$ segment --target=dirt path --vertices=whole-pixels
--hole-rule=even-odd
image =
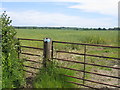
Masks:
[[[25,72],[26,84],[24,88],[35,88],[33,86],[33,82],[36,75],[35,73],[40,72],[38,71],[40,70],[27,67],[24,67],[24,69],[28,71],[32,72],[34,73]],[[21,58],[30,60],[35,61],[37,62],[24,61],[24,65],[37,68],[39,68],[43,65],[41,65],[42,61],[42,57],[32,56],[28,55],[25,55],[21,54]],[[39,50],[26,50],[22,51],[22,52],[34,54],[41,55],[42,56],[42,52]],[[35,63],[38,62],[40,63]]]

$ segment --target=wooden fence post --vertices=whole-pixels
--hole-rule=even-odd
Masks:
[[[43,57],[43,64],[45,68],[47,63],[48,62],[49,62],[51,58],[51,54],[52,44],[52,40],[49,38],[45,38],[43,42],[44,44]]]

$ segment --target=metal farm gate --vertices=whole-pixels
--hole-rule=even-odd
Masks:
[[[82,71],[81,69],[72,68],[65,66],[57,66],[58,68],[62,68],[70,70],[77,72],[82,73],[82,75],[81,77],[68,75],[64,75],[64,76],[73,78],[77,79],[82,80],[82,83],[67,81],[66,82],[72,83],[85,88],[87,87],[88,88],[99,89],[91,84],[94,83],[95,85],[99,85],[98,84],[105,86],[103,87],[118,88],[119,90],[120,86],[120,60],[119,56],[117,57],[109,57],[105,55],[102,55],[88,54],[87,51],[88,50],[87,47],[98,47],[102,49],[102,50],[107,48],[116,49],[119,51],[120,47],[110,46],[100,45],[90,44],[76,43],[68,42],[54,41],[50,40],[52,39],[46,38],[43,40],[34,39],[30,39],[18,38],[19,41],[24,41],[22,40],[31,41],[35,41],[42,42],[43,44],[43,48],[34,47],[26,46],[22,45],[20,50],[22,50],[22,48],[26,48],[40,50],[42,51],[42,53],[38,55],[39,54],[32,53],[20,52],[19,55],[22,54],[33,56],[39,57],[43,58],[41,60],[41,62],[29,59],[25,59],[25,61],[27,61],[35,63],[39,63],[43,65],[44,66],[46,66],[46,63],[49,59],[58,61],[66,63],[78,64],[83,65]],[[58,50],[54,48],[57,44],[66,45],[74,45],[81,46],[83,47],[83,51],[82,53],[73,51],[59,50]],[[93,63],[89,63],[87,60],[88,57],[96,58],[101,59],[103,59],[103,61],[112,60],[112,62],[117,62],[117,65],[113,66],[106,65],[102,65]],[[98,71],[97,72],[93,71],[88,71],[85,69],[89,66],[93,66],[94,68],[98,67],[101,68],[105,68],[109,70],[110,68],[111,72],[115,70],[118,71],[118,74],[116,75],[109,74],[109,75],[104,72],[104,75],[102,72]],[[111,80],[115,80],[119,83],[112,84],[108,82],[109,83],[105,83],[103,79],[103,81],[87,79],[86,76],[88,74],[93,76],[101,76],[98,78],[105,77],[102,79],[106,78],[110,79],[111,77]],[[78,61],[77,60],[73,60],[73,58],[66,59],[64,55],[63,54],[66,54],[79,56],[83,57],[83,59]],[[27,65],[24,65],[24,67],[36,69],[40,70],[38,69],[41,67],[35,67]],[[29,73],[34,73],[38,74],[36,72],[32,72],[27,70],[23,70]],[[62,53],[62,58],[57,56]],[[94,62],[95,59],[90,59]],[[88,81],[89,83],[89,84],[87,83]],[[19,57],[20,59],[20,56]]]

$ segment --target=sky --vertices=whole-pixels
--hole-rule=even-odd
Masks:
[[[0,4],[0,13],[3,13],[1,12],[6,11],[8,16],[10,16],[12,21],[12,25],[17,26],[28,26],[51,27],[68,27],[93,28],[97,28],[99,27],[104,28],[108,28],[117,27],[118,25],[118,1],[120,0],[43,0],[45,1],[41,0],[2,0],[2,2]]]

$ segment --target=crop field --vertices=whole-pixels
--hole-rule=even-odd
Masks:
[[[61,41],[72,42],[81,43],[98,44],[105,45],[118,46],[118,31],[98,31],[92,30],[88,31],[83,30],[79,31],[75,30],[68,30],[42,29],[16,29],[17,33],[17,37],[19,38],[38,39],[42,40],[45,38],[50,38],[55,41]],[[87,54],[91,54],[104,56],[113,57],[118,57],[118,49],[107,48],[103,47],[96,47],[88,46],[87,49]],[[86,61],[87,63],[91,63],[108,66],[112,66],[113,67],[117,65],[117,60],[107,59],[100,58],[94,57],[88,57],[90,56],[86,57]],[[84,46],[73,45],[63,44],[55,44],[54,46],[55,50],[62,50],[74,52],[80,53],[84,53]],[[105,67],[101,67],[86,65],[86,71],[98,72],[102,74],[117,76],[117,70],[111,69]],[[106,78],[101,76],[86,74],[86,79],[91,79],[102,82],[105,82],[109,84],[116,85],[117,83],[117,79],[110,78]],[[54,54],[54,56],[62,59],[68,59],[78,61],[82,61],[83,63],[84,56],[76,55],[61,53]],[[32,41],[21,41],[21,45],[28,46],[38,47],[43,48],[43,44],[42,42]],[[59,64],[63,65],[64,66],[70,67],[82,70],[84,66],[80,64],[76,64],[68,63],[60,61]],[[37,54],[42,54],[42,52],[40,51],[23,48],[23,52],[25,52]],[[24,56],[24,58],[33,59],[37,61],[40,60],[42,60],[42,58],[38,58],[34,57]],[[86,85],[90,85],[94,87],[102,87],[102,85],[98,85],[87,82],[86,81]],[[26,65],[34,66],[39,68],[39,65],[31,63],[25,62]],[[79,73],[75,73],[75,75],[81,77],[82,79],[83,74]],[[39,87],[39,80],[35,82],[35,87]],[[34,70],[29,69],[29,70],[34,72]],[[79,81],[77,81],[82,83],[82,80]],[[46,81],[48,81],[47,79]],[[46,88],[45,86],[44,88]]]

